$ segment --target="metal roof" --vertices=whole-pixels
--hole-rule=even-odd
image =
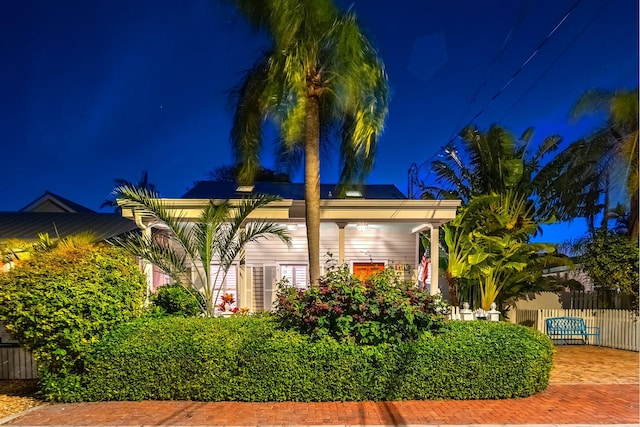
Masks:
[[[94,213],[95,211],[63,197],[48,191],[45,191],[43,195],[34,200],[19,211],[24,212],[37,211],[38,207],[43,203],[50,202],[57,206],[60,211],[69,212],[77,212]]]
[[[237,199],[252,193],[240,192],[236,191],[238,184],[227,182],[205,181],[197,181],[195,186],[182,196],[183,199]],[[304,183],[255,182],[253,188],[252,194],[267,194],[279,196],[285,199],[300,200],[304,200]],[[398,188],[393,185],[383,184],[373,184],[369,185],[362,185],[357,188],[361,193],[363,197],[348,197],[348,199],[354,198],[384,200],[406,200],[407,198]],[[337,194],[337,184],[320,184],[321,199],[335,199]]]
[[[29,241],[36,240],[39,233],[49,233],[50,238],[63,237],[82,232],[91,232],[100,241],[137,229],[136,224],[131,220],[123,217],[118,214],[110,214],[83,212],[73,213],[46,212],[0,212],[0,241],[14,238]]]

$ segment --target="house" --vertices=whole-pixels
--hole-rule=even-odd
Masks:
[[[52,239],[65,237],[83,232],[90,232],[100,241],[138,229],[134,222],[114,213],[99,213],[54,193],[47,191],[17,212],[0,212],[0,254],[9,254],[5,260],[0,255],[0,274],[11,267],[16,257],[24,257],[28,251],[18,248],[19,242],[34,242],[38,240],[41,233],[48,233]],[[0,379],[30,379],[37,378],[37,366],[30,353],[19,347],[17,342],[10,336],[4,327],[0,323]]]
[[[365,274],[390,266],[398,269],[408,278],[415,277],[418,266],[419,240],[421,233],[429,233],[432,253],[438,253],[439,227],[455,217],[460,200],[410,200],[393,185],[364,185],[357,191],[348,191],[345,198],[336,198],[336,185],[321,183],[320,228],[321,265],[332,259],[341,264],[346,263],[354,274]],[[286,224],[292,241],[289,246],[274,238],[248,244],[243,258],[233,265],[222,287],[222,291],[234,294],[238,305],[253,310],[270,309],[274,300],[277,281],[285,276],[293,286],[307,287],[308,267],[305,222],[304,184],[260,182],[245,187],[226,182],[201,181],[179,199],[162,199],[173,213],[178,214],[187,221],[196,219],[210,199],[231,201],[255,194],[279,195],[282,199],[254,212],[253,217]],[[150,233],[153,225],[130,209],[123,209],[123,217],[134,219],[143,232]],[[144,269],[151,290],[166,280],[148,263]],[[429,286],[431,293],[440,293],[438,277],[434,274]],[[431,271],[438,271],[438,257],[431,257]]]
[[[99,213],[56,194],[47,191],[17,212],[0,212],[0,245],[6,246],[12,241],[36,242],[40,233],[47,233],[52,238],[62,238],[82,232],[90,232],[100,241],[137,229],[134,222],[114,213]]]

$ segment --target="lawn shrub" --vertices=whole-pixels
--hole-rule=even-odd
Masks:
[[[190,317],[200,314],[205,304],[203,295],[195,290],[187,288],[179,284],[169,284],[160,287],[152,298],[153,304],[167,314],[177,316]]]
[[[80,247],[61,247],[40,253],[6,273],[0,275],[0,320],[11,334],[34,356],[38,363],[44,395],[53,401],[64,396],[65,401],[79,398],[76,394],[80,385],[80,376],[84,371],[84,359],[91,346],[98,342],[105,332],[141,313],[145,294],[145,280],[134,260],[122,250],[107,246],[94,246],[87,245]]]
[[[529,395],[546,388],[551,365],[552,345],[546,336],[521,326],[486,322],[452,322],[437,336],[426,331],[415,341],[395,345],[383,344],[372,346],[337,340],[329,336],[315,339],[292,330],[282,330],[273,318],[240,316],[229,318],[144,318],[122,326],[105,337],[89,356],[83,381],[86,400],[131,400],[164,399],[215,401],[359,401],[369,400],[506,398]]]
[[[414,340],[425,330],[438,331],[444,327],[449,309],[439,296],[430,295],[426,290],[417,290],[414,283],[401,280],[395,271],[388,269],[374,275],[362,282],[350,273],[347,265],[340,268],[330,268],[327,274],[320,278],[318,285],[313,285],[305,290],[289,286],[284,282],[279,285],[277,305],[273,312],[284,328],[292,328],[317,339],[330,336],[340,341],[350,341],[361,344],[373,345],[384,343],[399,343],[409,340]]]

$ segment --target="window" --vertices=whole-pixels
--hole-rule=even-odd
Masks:
[[[225,294],[231,294],[233,297],[235,302],[230,306],[233,308],[238,306],[237,281],[237,265],[232,265],[229,269],[225,280],[221,280],[224,272],[220,270],[218,279],[216,279],[220,266],[216,264],[211,264],[211,277],[212,281],[215,281],[214,286],[213,295],[215,299],[214,304],[215,305],[221,304],[221,297]]]
[[[307,288],[308,282],[307,265],[301,264],[280,264],[280,277],[283,277],[287,279],[290,285],[303,289]]]

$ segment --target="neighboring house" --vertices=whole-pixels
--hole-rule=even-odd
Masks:
[[[48,191],[17,212],[0,212],[0,246],[12,240],[17,240],[30,242],[37,241],[39,233],[48,233],[51,239],[62,238],[82,232],[91,232],[100,241],[137,229],[134,222],[115,213],[99,213]]]
[[[346,263],[354,274],[365,275],[390,265],[404,273],[406,278],[414,278],[418,266],[419,234],[428,230],[431,241],[431,253],[438,253],[439,227],[455,217],[460,200],[413,200],[406,197],[394,185],[365,185],[358,191],[347,192],[347,198],[335,199],[336,185],[321,184],[320,225],[322,264],[332,259],[341,264]],[[234,294],[238,306],[255,310],[270,309],[274,300],[277,281],[285,277],[295,286],[306,287],[308,283],[308,259],[304,212],[304,184],[280,183],[257,183],[253,186],[239,187],[232,183],[201,181],[179,199],[162,199],[170,208],[187,220],[195,220],[210,200],[235,200],[255,194],[279,195],[282,199],[254,212],[251,216],[287,225],[292,240],[290,247],[275,238],[247,244],[244,257],[232,266],[225,283],[221,284],[222,291]],[[162,274],[147,264],[145,270],[150,291],[167,280]],[[134,219],[140,228],[150,233],[153,225],[145,221],[145,217],[125,208],[122,216]],[[438,277],[433,277],[430,284],[430,293],[439,293]],[[431,271],[438,271],[438,256],[431,258]]]

